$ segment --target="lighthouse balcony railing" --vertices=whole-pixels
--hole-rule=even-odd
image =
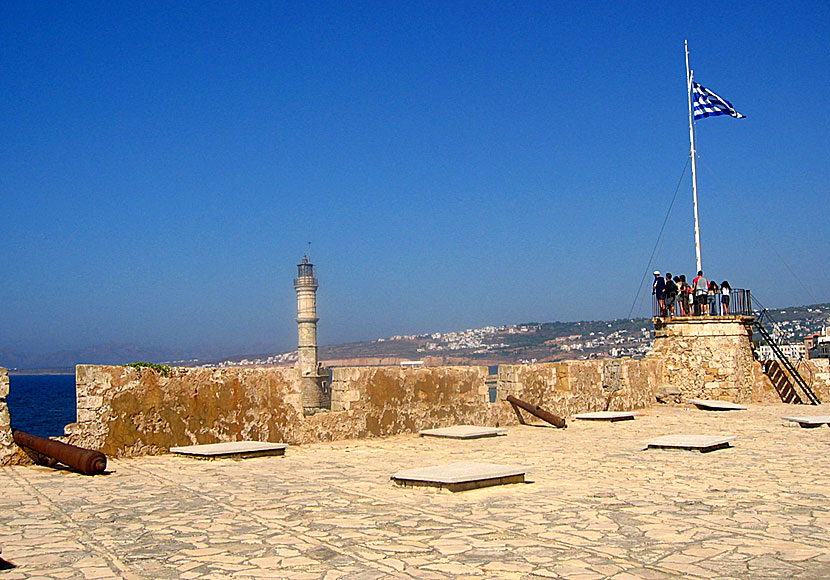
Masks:
[[[294,278],[294,286],[301,285],[318,285],[318,281],[316,277],[310,276],[302,276],[304,277]]]
[[[688,302],[681,302],[679,294],[674,300],[667,297],[661,305],[656,295],[652,295],[652,317],[657,318],[665,318],[691,316],[753,316],[751,293],[748,289],[733,288],[725,301],[726,296],[720,293],[716,294],[707,294],[705,304],[696,306],[693,295],[688,294]]]

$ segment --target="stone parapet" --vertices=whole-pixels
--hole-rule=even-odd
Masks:
[[[499,366],[497,396],[501,401],[510,395],[539,406],[546,410],[562,416],[585,412],[604,410],[629,410],[646,407],[653,403],[663,372],[662,360],[605,359],[604,360],[570,361],[525,365],[503,365]]]
[[[755,387],[766,378],[749,352],[713,352],[727,347],[743,349],[744,343],[728,337],[741,337],[741,329],[727,327],[710,340],[697,331],[684,337],[681,331],[673,334],[674,346],[657,343],[653,352],[643,360],[611,359],[500,366],[496,380],[496,402],[490,403],[488,388],[494,384],[486,366],[400,367],[341,367],[332,369],[331,409],[304,416],[300,375],[292,368],[223,368],[173,369],[167,378],[149,369],[139,371],[130,367],[80,365],[76,369],[78,422],[66,427],[71,442],[116,456],[161,453],[174,446],[241,440],[245,439],[296,444],[330,440],[385,436],[459,424],[471,424],[496,427],[517,424],[517,418],[506,398],[509,394],[561,416],[600,410],[633,410],[654,404],[656,392],[668,382],[684,387],[683,396],[735,399],[765,395]],[[830,370],[825,362],[809,361],[816,392],[827,395]],[[723,382],[716,388],[707,388],[707,382]],[[768,398],[776,400],[771,385]]]
[[[654,318],[655,332],[655,339],[671,337],[698,337],[707,339],[713,337],[726,337],[730,336],[752,338],[752,326],[756,318],[749,316],[700,316],[696,317]]]
[[[9,379],[7,369],[0,367],[0,465],[7,465],[17,463],[16,445],[13,440],[10,424],[10,417],[7,405],[7,398],[9,394]]]
[[[81,365],[76,366],[77,421],[64,429],[71,443],[115,455],[139,455],[165,452],[172,446],[212,443],[247,439],[278,442],[293,439],[302,414],[301,394],[295,370],[290,368],[256,368],[196,369],[174,368],[166,377],[149,368],[138,370],[132,367]]]
[[[173,446],[212,443],[245,439],[296,444],[327,440],[383,436],[457,424],[492,426],[515,424],[518,419],[505,398],[509,393],[562,415],[595,410],[640,408],[652,402],[661,367],[661,361],[608,360],[501,366],[498,377],[496,402],[489,401],[488,368],[483,366],[405,367],[342,367],[332,369],[331,411],[323,410],[308,416],[303,415],[302,379],[293,368],[172,369],[166,377],[150,369],[137,370],[131,367],[79,365],[76,370],[77,422],[65,427],[71,443],[117,456],[161,453]]]
[[[515,422],[507,404],[490,403],[488,387],[485,382],[489,375],[487,367],[472,366],[407,368],[391,367],[344,367],[332,369],[332,415],[341,425],[350,425],[351,437],[382,436],[456,424],[472,424],[490,426]]]

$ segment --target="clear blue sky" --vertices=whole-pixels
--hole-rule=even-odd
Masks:
[[[830,6],[825,2],[727,3],[628,3],[614,7],[605,2],[376,2],[342,3],[258,2],[92,3],[4,2],[0,8],[0,123],[0,303],[0,347],[37,352],[116,341],[179,347],[221,343],[241,352],[254,348],[288,350],[296,346],[296,300],[291,281],[309,240],[321,285],[318,294],[321,344],[520,322],[627,317],[689,153],[683,40],[688,38],[696,80],[730,100],[747,119],[713,118],[697,122],[703,263],[709,277],[747,288],[770,307],[829,301],[830,129]],[[690,177],[686,173],[655,268],[690,275],[695,268]],[[639,300],[634,316],[649,315],[649,300]]]

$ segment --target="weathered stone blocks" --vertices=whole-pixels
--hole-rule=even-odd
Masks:
[[[117,455],[146,454],[164,452],[172,446],[209,443],[247,439],[278,442],[291,436],[291,432],[300,422],[297,417],[302,415],[301,395],[296,371],[292,368],[173,369],[166,377],[150,369],[137,370],[131,367],[80,365],[76,368],[76,386],[78,406],[77,422],[66,427],[71,443]]]
[[[366,367],[336,368],[332,370],[332,412],[347,412],[347,416],[357,422],[358,432],[352,436],[368,436],[385,435],[400,432],[415,432],[422,429],[461,423],[469,423],[493,425],[500,420],[509,420],[510,416],[498,405],[490,404],[486,380],[489,376],[486,367],[436,367],[406,368],[390,367]]]
[[[677,387],[685,398],[701,398],[720,399],[736,402],[756,401],[773,402],[778,399],[770,382],[761,371],[760,364],[755,361],[751,343],[753,318],[745,316],[662,319],[655,319],[655,342],[647,358],[664,360],[665,372],[661,382]]]
[[[662,373],[662,360],[607,359],[606,360],[568,361],[527,365],[503,365],[499,367],[498,399],[504,400],[509,394],[559,415],[569,415],[586,412],[608,410],[628,410],[646,407],[654,402]]]
[[[7,465],[12,463],[16,463],[17,454],[10,427],[10,417],[6,400],[9,393],[9,379],[7,369],[0,367],[0,465]]]

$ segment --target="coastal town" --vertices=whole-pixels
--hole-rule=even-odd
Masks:
[[[491,325],[475,329],[390,336],[370,341],[320,347],[321,358],[328,362],[366,358],[395,359],[441,363],[471,364],[527,363],[606,358],[641,358],[650,350],[654,337],[653,325],[648,318],[589,321]],[[795,360],[808,357],[805,341],[825,336],[830,325],[830,303],[768,310],[773,333],[785,353]],[[199,366],[229,367],[233,366],[290,365],[297,361],[297,351],[281,353],[232,357],[217,362],[198,362]],[[756,354],[761,361],[773,358],[774,354],[765,344],[755,344]]]

